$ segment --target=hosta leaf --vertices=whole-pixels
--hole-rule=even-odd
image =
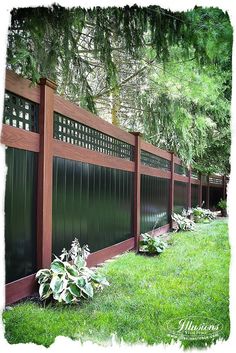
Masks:
[[[60,300],[61,293],[53,293],[53,298],[58,301]]]
[[[146,241],[142,240],[138,243],[142,246],[143,245],[145,245]]]
[[[100,281],[99,283],[103,286],[109,286],[110,284],[106,279],[104,276]]]
[[[108,279],[104,278],[103,279],[100,283],[104,286],[110,286],[110,283],[106,280]]]
[[[102,279],[103,277],[100,275],[96,273],[94,273],[91,275],[91,279],[94,280],[94,281],[99,283]]]
[[[45,283],[49,281],[52,275],[52,274],[51,270],[45,269],[38,271],[36,275],[37,280],[38,278],[38,283],[40,284]]]
[[[156,248],[157,252],[160,252],[158,253],[164,252],[162,251],[164,250],[159,247]]]
[[[84,287],[80,289],[87,295],[87,296],[92,298],[93,296],[93,288],[91,284],[90,283],[86,283]]]
[[[79,288],[84,287],[85,283],[86,283],[84,278],[82,277],[80,277],[76,279],[75,282],[75,283]]]
[[[62,301],[66,303],[66,304],[70,304],[74,301],[74,297],[70,292],[68,289],[65,289],[60,295],[58,301],[58,302],[62,302]]]
[[[72,303],[74,298],[72,294],[68,291],[67,290],[63,298],[66,303],[67,304],[71,304]]]
[[[72,278],[77,277],[79,276],[79,272],[76,270],[75,266],[73,266],[69,264],[67,264],[66,267],[66,271],[68,275],[71,279],[72,276]]]
[[[65,272],[65,267],[63,262],[57,259],[55,260],[51,263],[51,270],[55,273],[60,274],[64,274]]]
[[[43,269],[39,270],[36,274],[36,278],[47,276],[50,276],[51,275],[51,271],[48,269]]]
[[[103,276],[99,274],[94,273],[91,277],[91,279],[95,282],[100,284],[104,286],[108,286],[109,284],[109,283],[104,276]]]
[[[81,292],[82,288],[80,289],[74,282],[72,285],[71,283],[69,287],[68,288],[69,292],[74,296],[76,297],[80,297],[81,296]]]
[[[51,281],[50,283],[50,287],[54,293],[58,293],[62,292],[62,291],[66,285],[67,284],[67,280],[59,278],[58,276],[53,276]],[[64,282],[65,280],[65,284]]]
[[[38,278],[38,282],[39,284],[46,283],[50,281],[50,277],[52,276],[43,276],[45,277],[40,277]]]
[[[51,288],[50,290],[50,285],[47,283],[42,283],[39,288],[39,294],[41,299],[44,300],[49,297],[52,293]]]

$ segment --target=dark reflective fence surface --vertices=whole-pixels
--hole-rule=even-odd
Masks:
[[[223,188],[214,187],[210,187],[209,190],[210,194],[210,198],[209,202],[210,204],[210,208],[215,209],[217,208],[217,205],[221,198],[223,199]]]
[[[141,228],[141,232],[146,232],[152,230],[154,226],[157,228],[168,223],[169,201],[169,186],[170,180],[146,175],[141,175]]]
[[[36,209],[37,171],[37,153],[9,147],[6,150],[6,163],[8,168],[6,180],[5,201],[5,248],[6,270],[6,283],[10,282],[33,273],[36,271]]]
[[[188,184],[183,182],[177,181],[175,181],[174,184],[174,212],[177,213],[181,213],[184,207],[186,209],[188,206]]]
[[[198,204],[198,194],[199,186],[195,184],[192,184],[191,187],[191,203],[192,207],[196,207]]]
[[[53,166],[53,252],[58,255],[61,251],[63,247],[69,248],[72,240],[77,237],[82,245],[87,243],[91,251],[93,252],[117,243],[132,237],[132,216],[133,184],[133,176],[131,172],[108,168],[66,159],[54,157]]]

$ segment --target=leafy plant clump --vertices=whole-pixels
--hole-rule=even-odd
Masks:
[[[139,245],[141,246],[140,251],[144,253],[153,254],[158,254],[163,252],[168,246],[166,242],[160,239],[157,236],[153,236],[147,233],[143,233],[145,234],[141,234],[142,238],[142,240],[140,240]]]
[[[71,245],[71,249],[69,251],[63,249],[59,259],[55,254],[55,259],[51,264],[50,269],[42,269],[37,272],[36,277],[40,286],[39,287],[39,293],[41,300],[45,300],[48,298],[52,298],[60,303],[69,304],[77,303],[84,299],[92,298],[94,294],[94,290],[102,289],[109,284],[105,277],[98,273],[89,269],[86,265],[86,260],[90,252],[87,244],[81,247],[77,238],[75,238]]]
[[[188,219],[188,218],[183,216],[179,214],[173,213],[172,218],[175,223],[173,227],[173,230],[176,232],[181,230],[186,231],[191,231],[195,229],[195,225],[193,220]]]
[[[221,210],[226,210],[227,208],[227,201],[223,199],[220,199],[220,200],[217,205]]]
[[[220,209],[221,210],[221,214],[223,217],[227,217],[227,201],[223,199],[220,199],[220,200],[217,205]]]
[[[194,220],[196,223],[203,222],[208,222],[214,220],[216,217],[215,213],[211,211],[208,209],[204,209],[200,207],[195,207],[197,208],[192,208],[192,212],[193,214]]]
[[[193,214],[193,209],[191,208],[187,208],[189,209],[183,209],[182,214],[183,218],[184,217],[190,218]]]

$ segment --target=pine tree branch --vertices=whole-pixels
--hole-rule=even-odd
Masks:
[[[152,60],[146,65],[142,67],[138,70],[119,83],[118,86],[118,88],[120,88],[135,77],[137,76],[146,70],[156,59],[156,58]],[[93,97],[94,101],[95,100],[99,98],[104,95],[106,95],[112,92],[117,86],[113,86],[113,87],[106,89],[104,89],[94,96]]]

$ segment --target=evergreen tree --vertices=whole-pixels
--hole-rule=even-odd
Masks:
[[[176,152],[187,164],[192,163],[198,170],[206,172],[229,172],[231,75],[232,45],[232,28],[227,14],[218,9],[212,8],[203,9],[198,7],[185,13],[173,13],[156,6],[141,7],[135,6],[84,9],[79,7],[68,9],[55,5],[49,8],[42,7],[13,9],[9,32],[7,66],[35,83],[44,76],[57,81],[59,94],[123,128],[142,131],[147,140],[158,146]]]

